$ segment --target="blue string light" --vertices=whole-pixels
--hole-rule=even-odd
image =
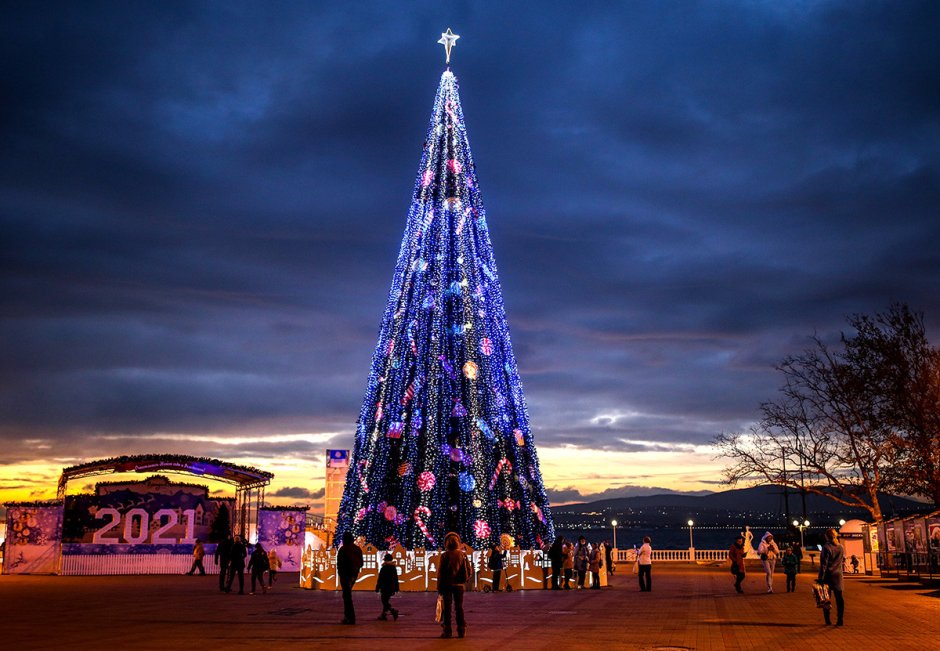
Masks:
[[[554,528],[531,433],[523,390],[513,351],[481,195],[472,158],[455,76],[448,70],[441,76],[400,250],[357,425],[353,456],[338,517],[337,541],[347,530],[380,548],[399,543],[409,548],[438,547],[451,529],[477,549],[510,534],[520,546],[539,546],[554,539]]]

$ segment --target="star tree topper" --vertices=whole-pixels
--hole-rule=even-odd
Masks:
[[[444,45],[446,53],[446,64],[449,65],[451,52],[452,47],[455,45],[456,41],[460,36],[453,33],[450,27],[446,32],[441,34],[441,38],[437,43]]]

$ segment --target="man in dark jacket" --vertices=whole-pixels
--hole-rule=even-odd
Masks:
[[[745,577],[745,557],[746,553],[744,549],[744,536],[738,536],[729,551],[730,569],[731,573],[735,578],[735,582],[734,586],[737,593],[744,593],[741,585]]]
[[[456,613],[457,631],[458,637],[464,638],[466,626],[463,607],[463,600],[466,583],[470,575],[467,558],[461,548],[461,540],[459,534],[451,532],[446,535],[444,543],[445,550],[441,557],[438,573],[438,592],[443,598],[443,619],[442,623],[443,631],[441,638],[452,638],[452,606]]]
[[[251,578],[251,590],[250,594],[254,595],[256,590],[256,583],[260,583],[261,588],[263,593],[266,593],[267,589],[264,583],[264,572],[269,569],[269,564],[268,555],[263,548],[260,539],[254,549],[249,559],[248,568]]]
[[[225,592],[231,592],[233,581],[237,576],[239,588],[238,594],[244,594],[244,579],[245,559],[247,555],[247,548],[240,535],[236,535],[231,548],[229,574]]]
[[[219,591],[225,591],[231,557],[231,549],[233,544],[231,534],[226,534],[225,538],[217,545],[214,556],[215,563],[219,568]]]
[[[488,568],[493,571],[492,588],[493,592],[500,592],[501,578],[503,567],[503,554],[498,544],[492,544],[488,560]]]
[[[344,606],[344,618],[339,623],[349,625],[355,624],[355,613],[352,598],[352,590],[363,564],[363,557],[362,550],[355,544],[352,533],[348,531],[343,534],[342,545],[337,553],[337,571],[342,591]]]

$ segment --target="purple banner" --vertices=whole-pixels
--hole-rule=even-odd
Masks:
[[[304,537],[306,522],[306,510],[300,510],[260,509],[258,515],[258,540],[269,553],[273,548],[281,564],[280,571],[296,572],[301,569],[301,556],[303,551]]]

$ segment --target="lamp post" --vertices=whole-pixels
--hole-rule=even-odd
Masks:
[[[617,541],[616,536],[617,520],[612,520],[611,523],[613,530],[613,549],[617,550]]]
[[[690,539],[689,558],[690,562],[694,562],[694,552],[693,533],[692,531],[694,524],[693,520],[689,519],[687,523],[689,530]]]
[[[810,522],[808,520],[804,520],[801,524],[798,520],[793,520],[793,526],[799,529],[800,533],[800,542],[801,548],[805,547],[804,540],[804,530],[810,526]]]

